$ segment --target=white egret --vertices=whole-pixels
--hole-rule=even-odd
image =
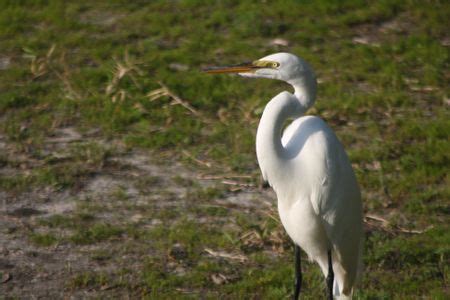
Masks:
[[[313,70],[303,59],[288,53],[276,53],[252,62],[226,67],[214,67],[204,70],[209,73],[237,73],[242,76],[283,80],[293,87],[294,93],[284,91],[275,96],[266,106],[257,130],[256,143],[256,154],[263,178],[275,190],[278,200],[278,210],[283,226],[295,244],[295,282],[294,299],[298,298],[301,286],[300,246],[307,254],[309,259],[317,262],[326,278],[329,299],[335,297],[340,299],[351,298],[357,280],[361,274],[363,237],[362,220],[362,207],[359,187],[345,150],[332,130],[322,119],[314,116],[302,116],[314,104],[316,93],[316,80]],[[282,132],[285,121],[291,118],[295,118],[293,122]]]

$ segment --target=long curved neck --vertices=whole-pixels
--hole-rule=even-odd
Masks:
[[[303,108],[305,109],[303,113],[307,110],[314,104],[316,95],[316,88],[317,83],[314,75],[306,77],[300,78],[294,80],[287,82],[292,85],[294,89],[294,95],[300,103]]]
[[[315,91],[315,85],[311,89],[303,82],[289,82],[294,88],[294,94],[285,91],[274,97],[266,106],[258,127],[256,139],[256,149],[258,161],[264,178],[273,186],[275,178],[282,179],[282,174],[285,170],[284,162],[286,161],[286,153],[281,141],[281,135],[284,123],[289,118],[297,118],[304,114],[309,107],[314,103]]]

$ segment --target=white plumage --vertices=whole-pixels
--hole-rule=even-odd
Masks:
[[[302,116],[315,102],[316,82],[314,73],[307,63],[293,54],[285,53],[277,53],[265,57],[250,64],[243,64],[231,67],[209,69],[210,73],[236,72],[243,76],[267,78],[282,80],[293,86],[294,94],[284,91],[272,98],[266,106],[259,124],[256,139],[256,151],[259,164],[263,177],[275,190],[278,200],[278,208],[282,224],[293,241],[305,251],[310,259],[317,262],[325,276],[329,274],[328,254],[330,250],[334,274],[333,295],[339,298],[351,297],[356,282],[361,270],[363,232],[362,227],[362,208],[359,188],[351,165],[343,147],[334,133],[322,119],[312,116]],[[281,136],[283,125],[290,117],[294,119]]]

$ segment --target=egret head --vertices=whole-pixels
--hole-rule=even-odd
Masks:
[[[315,82],[315,75],[308,63],[295,55],[288,53],[276,53],[264,57],[255,61],[236,65],[220,67],[214,67],[206,69],[205,71],[212,74],[221,73],[237,73],[242,76],[247,77],[276,79],[291,83],[302,81],[309,81],[311,80]]]

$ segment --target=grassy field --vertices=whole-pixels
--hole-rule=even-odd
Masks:
[[[449,33],[450,5],[445,1],[301,1],[172,1],[0,1],[0,299],[40,297],[182,299],[285,299],[292,296],[293,272],[293,248],[278,219],[274,193],[258,189],[260,177],[254,150],[256,128],[267,100],[289,87],[279,82],[207,75],[200,71],[202,67],[253,60],[274,52],[292,52],[312,63],[319,80],[317,104],[308,112],[326,119],[346,147],[361,186],[366,217],[365,272],[356,299],[449,299],[450,162]],[[317,266],[304,260],[304,299],[323,298],[325,283]]]

